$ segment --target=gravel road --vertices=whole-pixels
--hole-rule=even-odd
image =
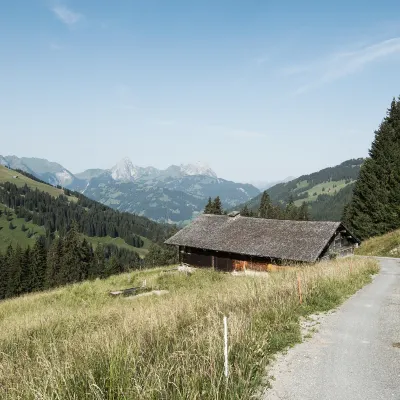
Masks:
[[[289,350],[286,355],[280,355],[267,374],[274,377],[271,389],[266,390],[263,396],[265,400],[400,400],[400,346],[400,319],[400,260],[380,258],[381,272],[374,278],[373,282],[362,289],[348,300],[335,312],[322,318],[317,332],[311,338]]]

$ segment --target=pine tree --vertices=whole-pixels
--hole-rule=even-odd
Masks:
[[[0,299],[5,299],[8,295],[8,283],[10,278],[10,274],[12,266],[13,254],[14,253],[13,249],[11,245],[9,245],[5,253],[2,257],[2,263],[0,267]]]
[[[222,215],[223,213],[223,211],[221,201],[219,196],[217,196],[214,200],[213,204],[212,205],[212,213],[218,215]]]
[[[21,292],[22,263],[23,259],[23,252],[19,244],[18,244],[12,254],[11,258],[9,262],[9,274],[8,278],[7,287],[6,297],[11,297],[19,295]]]
[[[25,250],[22,258],[22,262],[21,285],[21,293],[28,293],[32,291],[33,289],[33,281],[31,264],[32,262],[32,251],[30,247],[28,246]]]
[[[5,256],[0,252],[0,300],[4,298],[5,297],[5,293],[6,291],[4,286],[5,284],[5,272],[4,274],[5,268]]]
[[[307,221],[310,220],[310,217],[308,209],[308,204],[305,202],[304,201],[298,210],[298,219],[301,220]]]
[[[46,272],[45,283],[45,288],[51,288],[56,286],[61,283],[56,279],[59,275],[61,269],[61,265],[63,257],[63,244],[61,238],[56,238],[52,243],[48,251],[47,256]]]
[[[87,279],[93,260],[94,255],[93,254],[93,249],[89,242],[84,238],[80,246],[80,272],[81,270],[80,280],[82,280]]]
[[[387,114],[376,133],[369,153],[369,157],[361,167],[360,174],[355,186],[352,199],[345,211],[345,219],[356,235],[363,239],[376,235],[380,235],[400,227],[400,101],[393,100]]]
[[[114,275],[119,273],[122,272],[122,266],[119,261],[117,257],[113,255],[108,262],[107,275],[108,276]]]
[[[78,229],[76,222],[74,222],[68,232],[63,241],[63,256],[59,273],[57,280],[61,285],[69,283],[79,282],[82,278],[81,263],[81,249],[79,236]]]
[[[88,274],[90,279],[93,279],[99,277],[105,278],[107,274],[106,269],[106,263],[104,247],[102,244],[98,243],[97,247],[95,249],[93,259]]]
[[[294,200],[292,195],[290,195],[288,202],[285,209],[284,218],[290,220],[296,220],[297,218],[297,208],[294,203]]]
[[[262,195],[258,212],[258,216],[261,218],[272,218],[270,217],[271,211],[271,206],[272,206],[269,194],[265,191],[264,191]]]
[[[206,214],[212,214],[213,212],[213,204],[211,198],[212,197],[209,197],[208,202],[205,207],[204,212]]]
[[[45,246],[45,240],[43,236],[39,236],[34,245],[32,252],[32,258],[30,266],[31,268],[31,281],[32,285],[31,290],[35,291],[44,289],[45,285],[46,263],[47,252]]]
[[[250,215],[250,211],[247,205],[245,204],[241,210],[240,211],[240,215],[245,217],[249,217]]]

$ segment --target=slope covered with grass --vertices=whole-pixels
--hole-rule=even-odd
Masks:
[[[131,273],[66,287],[52,291],[0,302],[0,398],[34,400],[99,399],[249,399],[261,384],[266,366],[274,353],[301,340],[299,318],[315,312],[327,310],[338,305],[346,298],[371,280],[371,274],[378,271],[375,260],[346,258],[341,260],[290,271],[254,277],[229,275],[208,270],[198,270],[191,275],[175,271],[151,270]],[[141,285],[144,279],[150,288],[169,290],[168,294],[160,296],[112,298],[108,294],[109,290]],[[222,318],[228,315],[230,376],[227,382],[223,374],[223,329]],[[303,303],[299,304],[297,272],[301,279]]]
[[[373,237],[362,242],[361,246],[356,250],[356,254],[360,255],[371,256],[379,256],[396,257],[400,257],[400,229],[386,234],[381,236]]]
[[[4,213],[5,210],[12,212],[11,210],[0,204],[0,253],[4,252],[10,244],[15,247],[18,243],[22,248],[26,248],[29,244],[32,248],[38,235],[44,235],[45,231],[43,227],[33,224],[32,221],[27,222],[22,218],[17,218],[13,212],[8,218]],[[10,223],[12,224],[13,228],[10,228]]]
[[[106,245],[115,245],[119,247],[137,252],[143,258],[147,253],[152,242],[161,243],[175,232],[176,228],[170,225],[159,224],[144,217],[126,213],[122,213],[89,199],[81,194],[49,185],[28,174],[13,170],[0,166],[0,210],[7,209],[12,215],[0,215],[0,251],[4,251],[10,244],[14,246],[18,244],[23,248],[33,245],[38,236],[50,231],[56,235],[65,233],[74,221],[78,223],[78,230],[84,236],[95,246],[99,243]]]
[[[18,218],[14,211],[0,204],[0,253],[5,251],[10,244],[14,247],[18,244],[23,248],[32,247],[39,235],[45,236],[45,230],[43,226],[36,225],[32,221],[26,222],[24,218]],[[118,237],[112,239],[110,236],[100,237],[96,236],[92,237],[82,234],[82,238],[86,238],[93,246],[95,248],[99,243],[103,245],[113,244],[120,248],[124,248],[136,252],[143,258],[147,255],[150,246],[152,242],[145,237],[141,237],[144,243],[143,247],[139,248],[127,244],[123,239]],[[6,217],[5,212],[6,209],[11,215]],[[12,228],[10,228],[10,223],[12,224]]]
[[[18,187],[22,187],[26,184],[30,188],[33,190],[38,190],[49,194],[54,197],[57,197],[64,194],[63,190],[47,184],[32,179],[22,174],[17,171],[10,169],[0,165],[0,183],[10,182],[14,184]],[[68,196],[69,201],[76,201],[77,199],[73,196]]]

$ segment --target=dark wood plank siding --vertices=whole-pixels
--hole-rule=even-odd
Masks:
[[[182,262],[193,266],[200,267],[212,267],[212,253],[209,251],[198,249],[186,248],[181,249],[181,258]]]
[[[353,254],[355,249],[357,245],[357,242],[351,238],[349,236],[346,232],[342,231],[338,231],[332,239],[327,247],[322,254],[321,259],[326,259],[332,256],[336,256],[341,257]]]
[[[219,270],[228,271],[232,271],[233,269],[233,259],[226,256],[225,257],[217,255],[215,257],[215,268]]]
[[[268,266],[271,266],[271,259],[257,258],[245,255],[227,253],[186,247],[180,247],[179,251],[180,255],[180,261],[187,264],[198,267],[213,267],[218,270],[225,271],[252,269],[260,271],[264,271],[268,270]]]

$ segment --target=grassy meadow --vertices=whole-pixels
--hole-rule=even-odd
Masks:
[[[191,275],[167,269],[146,270],[129,273],[0,302],[0,398],[6,400],[27,399],[55,400],[78,399],[115,400],[150,399],[250,399],[261,385],[267,384],[263,379],[266,366],[275,353],[301,340],[299,317],[334,308],[372,279],[370,275],[379,271],[376,261],[369,259],[346,258],[312,266],[259,276],[234,276],[210,270],[197,270]],[[107,291],[141,285],[144,279],[150,288],[170,291],[162,296],[112,298]],[[226,382],[223,373],[223,315],[228,316],[230,377]],[[303,302],[299,304],[297,276],[300,276]]]
[[[366,240],[362,242],[361,246],[356,250],[356,255],[375,256],[400,257],[400,230],[396,230],[380,236],[377,236]]]
[[[4,206],[0,204],[0,210],[2,211],[6,210],[13,212],[12,217],[12,221],[8,221],[4,213],[0,217],[0,252],[4,252],[10,244],[14,246],[19,243],[21,247],[26,248],[29,244],[32,248],[38,235],[44,235],[45,233],[44,228],[34,224],[30,221],[31,222],[25,222],[24,218],[17,218],[13,210],[9,209]],[[22,231],[22,225],[25,225],[25,229],[27,229],[35,234],[29,238],[27,236],[28,231]],[[9,229],[10,222],[12,222],[14,229]]]
[[[116,238],[111,238],[110,236],[100,237],[91,237],[85,236],[86,238],[93,245],[94,249],[99,243],[104,245],[109,244],[113,244],[121,248],[125,248],[129,250],[134,251],[139,254],[140,257],[144,258],[148,253],[148,249],[152,242],[148,239],[142,236],[141,237],[144,243],[143,247],[139,248],[130,245],[126,243],[124,239],[118,237]]]
[[[14,184],[18,187],[22,187],[26,184],[30,188],[33,190],[37,189],[40,191],[48,193],[53,197],[57,197],[64,194],[63,190],[31,179],[25,176],[14,170],[5,167],[0,164],[0,183],[10,182]],[[77,198],[73,196],[66,196],[71,201],[77,201]],[[18,176],[18,178],[14,178],[14,176]]]
[[[338,181],[329,181],[318,184],[309,189],[302,191],[297,192],[302,194],[306,192],[308,193],[308,197],[304,199],[297,200],[294,202],[296,206],[300,206],[304,201],[309,202],[316,201],[319,195],[324,194],[332,196],[335,194],[335,191],[338,192],[349,184],[355,182],[353,181],[346,183],[346,180],[340,180]],[[309,183],[306,181],[302,181],[297,184],[297,188],[300,189],[306,187]]]

